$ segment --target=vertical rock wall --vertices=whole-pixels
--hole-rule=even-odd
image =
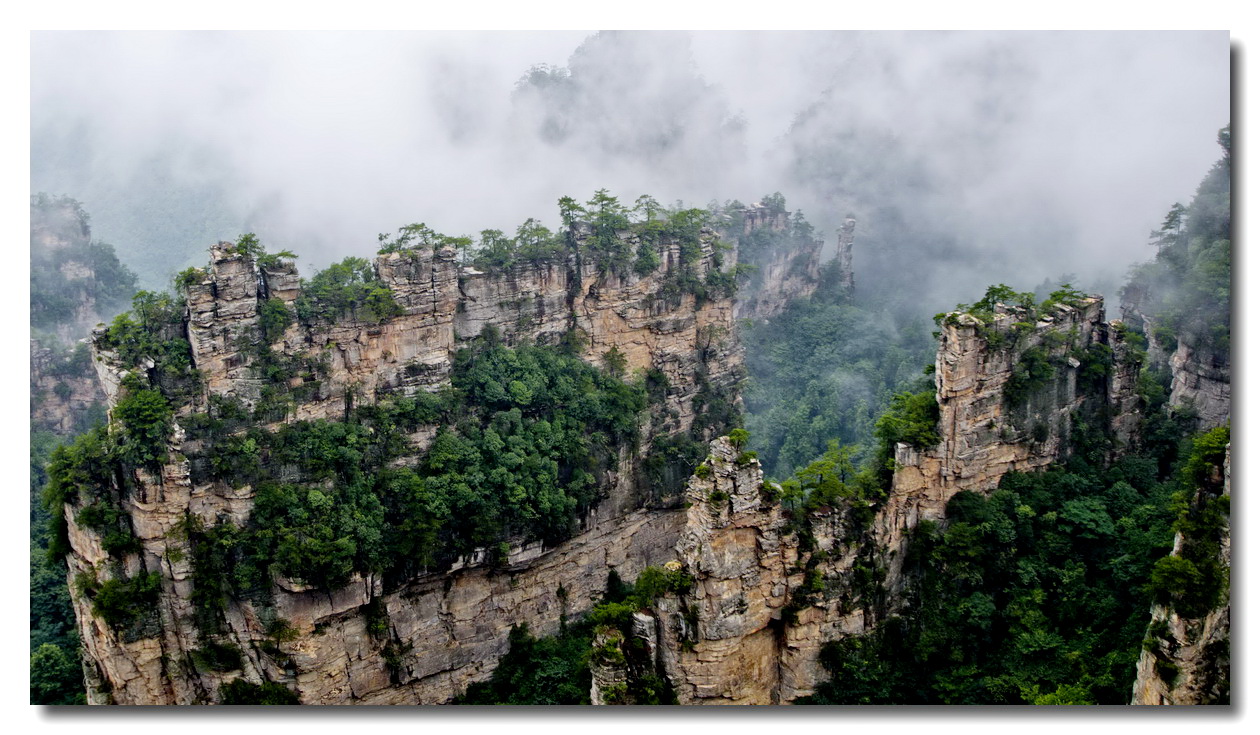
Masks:
[[[132,470],[117,490],[141,550],[120,560],[105,554],[98,534],[75,523],[76,505],[65,506],[72,550],[68,558],[73,601],[86,652],[91,702],[182,704],[217,702],[219,685],[234,680],[282,682],[306,703],[439,703],[449,701],[474,681],[488,678],[507,647],[511,627],[523,623],[541,635],[556,631],[561,615],[583,613],[603,591],[610,568],[632,579],[645,567],[671,560],[684,518],[680,510],[645,510],[633,484],[647,441],[634,453],[622,452],[617,473],[605,479],[605,499],[583,523],[580,534],[551,549],[536,543],[511,547],[504,567],[491,568],[486,554],[474,555],[448,571],[414,579],[398,591],[384,593],[379,579],[357,578],[339,590],[321,591],[278,578],[265,602],[231,598],[225,606],[226,629],[213,639],[242,651],[241,669],[221,672],[199,662],[197,650],[206,644],[194,622],[192,553],[181,526],[189,516],[209,525],[222,518],[244,524],[253,506],[253,487],[194,481],[179,420],[198,407],[178,406],[166,465],[157,473]],[[690,292],[664,299],[667,283],[680,261],[676,245],[660,246],[661,269],[643,278],[590,272],[576,259],[488,275],[458,265],[453,250],[409,251],[378,257],[375,270],[404,311],[378,325],[344,317],[331,324],[293,324],[271,348],[285,356],[323,360],[327,370],[318,391],[285,419],[342,418],[348,400],[372,400],[375,395],[436,389],[448,381],[454,353],[462,341],[493,325],[507,342],[553,343],[571,329],[586,339],[583,358],[596,363],[614,346],[625,356],[629,372],[656,368],[669,378],[663,425],[645,427],[645,436],[690,430],[696,415],[695,397],[707,389],[736,402],[743,358],[734,334],[733,299],[717,298],[700,303]],[[205,378],[206,394],[256,399],[263,384],[252,369],[263,301],[274,297],[293,305],[299,294],[296,272],[284,264],[260,270],[252,258],[219,245],[203,280],[188,287],[187,331],[194,364]],[[96,618],[85,595],[72,584],[81,574],[104,581],[134,576],[155,571],[162,585],[158,603],[142,623],[120,632]],[[126,369],[114,354],[97,347],[93,361],[111,404]],[[696,271],[702,280],[710,267],[716,233],[704,231]],[[269,624],[287,620],[296,635],[291,641],[273,639]]]
[[[1173,407],[1186,406],[1193,408],[1198,418],[1198,430],[1202,431],[1226,424],[1231,414],[1231,368],[1228,356],[1223,360],[1212,354],[1193,348],[1183,340],[1178,340],[1178,347],[1168,360],[1173,374],[1169,405]]]
[[[740,290],[736,307],[736,317],[740,319],[766,320],[780,313],[794,300],[811,296],[818,287],[820,276],[820,260],[823,243],[820,239],[801,247],[791,248],[778,246],[752,256],[740,254],[741,262],[756,268],[748,287]],[[785,233],[789,226],[787,212],[776,212],[759,204],[744,210],[743,232],[745,236],[762,229],[775,233]]]
[[[103,405],[104,395],[90,366],[81,367],[72,360],[73,352],[59,353],[32,339],[30,343],[30,369],[31,419],[35,427],[65,437],[72,436],[83,429],[92,415]]]
[[[1230,641],[1230,617],[1229,586],[1227,581],[1224,602],[1201,617],[1182,616],[1171,605],[1153,604],[1147,642],[1138,661],[1132,701],[1134,705],[1188,705],[1229,703]],[[1231,565],[1230,521],[1227,516],[1221,535],[1219,560],[1227,575]],[[1231,495],[1230,448],[1226,447],[1222,495]],[[1183,542],[1182,533],[1177,532],[1171,555],[1180,554]]]
[[[852,295],[855,287],[854,274],[852,260],[852,253],[855,240],[856,220],[853,216],[848,216],[838,234],[838,245],[837,256],[840,272],[840,286],[848,295]]]

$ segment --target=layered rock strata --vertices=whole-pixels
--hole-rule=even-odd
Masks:
[[[359,578],[341,589],[323,592],[277,578],[265,606],[244,598],[226,601],[226,629],[213,642],[242,651],[241,668],[226,672],[198,663],[198,652],[205,643],[194,622],[192,552],[181,529],[190,517],[210,526],[219,520],[246,523],[253,505],[254,488],[194,481],[180,421],[217,394],[256,402],[264,385],[252,368],[263,303],[272,297],[294,306],[301,292],[295,271],[283,264],[260,270],[251,258],[221,243],[202,279],[188,286],[186,330],[194,364],[204,378],[205,396],[176,409],[168,463],[155,472],[130,470],[122,505],[142,550],[119,560],[104,552],[99,534],[74,522],[78,507],[67,504],[64,513],[70,528],[69,580],[134,578],[143,571],[160,575],[159,602],[143,624],[119,632],[94,615],[85,594],[72,583],[72,597],[87,658],[90,701],[126,704],[213,703],[222,684],[235,680],[280,682],[306,703],[439,703],[451,700],[472,682],[488,678],[507,646],[511,627],[527,623],[538,635],[556,631],[562,614],[580,615],[603,590],[610,568],[632,579],[646,566],[670,560],[684,518],[679,510],[647,510],[634,478],[648,443],[620,456],[617,472],[604,479],[604,496],[575,537],[551,549],[536,543],[511,547],[505,567],[491,568],[487,554],[474,554],[446,572],[417,578],[386,594],[379,579]],[[448,382],[454,353],[464,340],[494,326],[507,343],[553,343],[574,331],[583,338],[583,357],[596,364],[614,347],[624,356],[628,371],[657,370],[669,380],[664,408],[643,428],[646,436],[690,430],[701,391],[736,402],[743,358],[733,332],[733,299],[698,301],[690,292],[670,293],[669,284],[682,264],[677,244],[661,244],[659,271],[642,278],[595,272],[574,254],[567,261],[490,274],[458,266],[453,250],[396,252],[377,258],[375,271],[404,312],[375,325],[346,317],[329,324],[294,324],[270,347],[283,355],[324,362],[320,384],[283,419],[341,419],[349,402],[437,389]],[[127,366],[98,345],[93,362],[112,406]],[[714,232],[701,234],[701,259],[692,266],[701,281],[713,265]],[[275,620],[288,621],[296,637],[276,641],[267,627]],[[369,629],[369,615],[388,620]]]
[[[751,257],[745,254],[740,255],[741,261],[756,268],[748,287],[741,290],[737,300],[736,315],[739,319],[767,320],[782,312],[791,301],[810,297],[817,289],[820,279],[820,260],[823,241],[811,240],[802,245],[794,247],[779,246],[762,251]],[[746,237],[758,230],[765,230],[771,233],[786,233],[789,227],[786,211],[777,212],[759,204],[744,210],[743,232]]]
[[[1169,364],[1172,370],[1172,382],[1169,405],[1173,407],[1186,406],[1192,408],[1197,418],[1197,429],[1201,431],[1224,425],[1231,415],[1231,368],[1228,356],[1223,359],[1208,352],[1194,349],[1184,341],[1178,339],[1178,348],[1169,358]]]
[[[30,342],[30,372],[31,418],[34,426],[64,437],[69,437],[83,430],[103,405],[104,395],[94,373],[89,366],[77,364],[74,360],[74,350],[60,352],[42,345],[33,338]]]
[[[999,306],[990,326],[965,312],[943,322],[935,369],[941,443],[925,450],[900,443],[896,449],[896,469],[888,503],[875,520],[877,547],[888,550],[889,577],[895,584],[906,533],[921,520],[943,520],[946,503],[959,491],[991,492],[1006,473],[1032,471],[1045,467],[1066,456],[1073,419],[1089,399],[1112,407],[1110,425],[1120,443],[1130,443],[1137,429],[1136,370],[1116,324],[1105,322],[1102,298],[1088,297],[1075,306],[1060,303],[1022,334],[1015,332],[1026,316],[1020,309]],[[1037,400],[1011,405],[1008,386],[1024,355],[1039,349],[1054,368],[1054,378],[1037,388]],[[1081,385],[1082,360],[1073,355],[1088,355],[1097,345],[1104,356],[1107,379],[1101,396]]]
[[[74,524],[74,507],[66,510],[71,529],[70,574],[133,575],[142,570],[159,572],[162,590],[152,626],[122,635],[94,617],[81,593],[73,595],[88,661],[91,700],[133,704],[214,702],[220,684],[235,679],[281,682],[306,703],[441,703],[491,675],[515,625],[526,624],[538,635],[557,631],[561,615],[581,615],[600,597],[610,568],[630,580],[647,566],[677,565],[696,579],[684,595],[667,595],[636,615],[634,635],[641,636],[682,703],[779,704],[809,694],[824,675],[817,654],[825,641],[869,631],[897,600],[907,533],[921,520],[943,518],[947,500],[961,490],[992,491],[1005,472],[1040,469],[1063,455],[1072,418],[1092,401],[1128,407],[1134,375],[1114,368],[1101,384],[1077,378],[1084,368],[1077,355],[1120,344],[1116,326],[1104,323],[1101,300],[1090,298],[1075,306],[1062,305],[1026,329],[1023,312],[999,307],[990,325],[963,313],[945,322],[935,369],[941,443],[925,450],[899,444],[892,489],[870,523],[856,525],[848,508],[820,508],[810,519],[812,549],[802,551],[754,457],[741,452],[724,437],[713,441],[703,469],[687,482],[683,509],[646,509],[629,486],[637,458],[625,452],[602,502],[577,536],[553,548],[517,544],[501,569],[474,555],[444,573],[422,576],[387,594],[378,579],[360,578],[339,590],[321,591],[277,579],[267,609],[246,600],[228,601],[224,640],[244,652],[241,670],[221,673],[198,665],[193,654],[202,643],[192,620],[190,553],[175,530],[187,513],[210,523],[221,516],[243,523],[252,508],[252,489],[192,483],[178,427],[171,438],[172,461],[155,474],[137,472],[125,507],[144,549],[118,565],[105,554],[95,534]],[[734,316],[731,300],[697,304],[686,294],[673,303],[658,296],[677,254],[665,247],[662,272],[640,279],[586,273],[580,264],[524,267],[502,275],[458,269],[452,252],[382,255],[375,268],[405,312],[376,326],[344,321],[322,327],[292,325],[274,347],[290,354],[328,354],[328,376],[312,399],[298,406],[296,417],[339,417],[350,389],[360,396],[435,389],[449,377],[452,355],[462,340],[491,324],[510,342],[551,340],[575,327],[588,336],[584,357],[594,362],[615,346],[633,368],[656,368],[670,376],[671,432],[691,426],[699,372],[720,386],[739,380],[739,347],[729,337]],[[290,271],[257,271],[246,258],[218,250],[205,282],[189,288],[188,339],[209,391],[248,397],[258,389],[240,340],[256,334],[260,299],[297,299]],[[1009,405],[1006,388],[1024,353],[1036,346],[1057,366],[1042,401]],[[595,701],[625,678],[613,667],[596,667]],[[103,352],[98,367],[112,398],[121,369]],[[293,640],[274,641],[266,624],[281,617],[294,627]],[[863,564],[878,590],[856,582]]]

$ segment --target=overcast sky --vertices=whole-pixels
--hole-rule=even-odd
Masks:
[[[298,251],[303,265],[374,252],[377,234],[417,220],[454,235],[492,228],[510,230],[529,216],[556,225],[555,199],[566,194],[584,200],[598,187],[630,200],[642,193],[691,205],[780,191],[829,237],[850,210],[874,226],[894,214],[912,233],[905,257],[922,258],[939,240],[942,256],[986,260],[976,267],[1019,270],[1031,281],[1086,270],[1121,274],[1128,263],[1150,256],[1145,237],[1174,201],[1186,201],[1218,155],[1215,132],[1230,120],[1228,33],[916,33],[728,32],[601,35],[569,31],[478,33],[33,33],[31,64],[32,188],[79,198],[93,217],[96,236],[114,243],[134,263],[139,249],[179,251],[196,263],[208,241],[253,229],[269,244]],[[551,70],[542,83],[521,84],[525,72],[543,63]],[[879,247],[899,248],[891,229]]]

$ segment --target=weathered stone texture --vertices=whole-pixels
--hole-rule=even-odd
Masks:
[[[1163,634],[1152,638],[1158,651],[1144,647],[1137,663],[1137,675],[1134,683],[1132,705],[1178,705],[1221,704],[1229,702],[1231,590],[1227,581],[1222,603],[1201,618],[1188,618],[1177,613],[1170,605],[1153,604],[1148,636],[1155,630],[1166,630]],[[1228,577],[1231,566],[1231,547],[1230,524],[1227,516],[1222,532],[1219,560]],[[1224,470],[1224,496],[1231,493],[1230,450],[1227,446]],[[1169,680],[1159,674],[1157,660],[1176,666],[1176,674]],[[1179,554],[1184,539],[1179,531],[1175,536],[1172,554]]]
[[[34,427],[65,437],[73,436],[83,426],[94,409],[104,403],[105,396],[91,369],[84,374],[73,372],[59,372],[57,364],[65,358],[32,338],[30,342],[30,372],[31,418]]]
[[[188,514],[210,525],[221,518],[243,525],[252,509],[254,489],[193,482],[179,418],[193,407],[180,407],[170,445],[171,461],[156,475],[139,472],[124,504],[143,549],[118,569],[103,551],[95,533],[75,525],[71,506],[71,575],[89,571],[102,579],[149,570],[163,577],[157,629],[130,643],[93,616],[83,595],[72,593],[88,658],[92,700],[120,703],[211,703],[220,685],[236,677],[284,682],[306,703],[441,703],[456,697],[472,682],[488,678],[507,647],[511,626],[527,623],[536,636],[556,632],[562,614],[580,615],[602,594],[610,568],[632,579],[646,566],[671,560],[684,518],[680,511],[642,509],[633,484],[647,441],[635,453],[623,452],[616,471],[604,480],[605,498],[582,523],[582,533],[552,549],[537,543],[513,545],[505,568],[489,568],[487,554],[475,555],[446,573],[414,579],[400,590],[384,593],[379,580],[360,579],[330,594],[278,579],[267,607],[248,600],[230,599],[225,609],[227,628],[218,638],[244,651],[244,670],[224,673],[200,669],[190,654],[204,643],[193,621],[191,552],[178,528]],[[587,272],[575,259],[491,276],[458,266],[453,250],[395,252],[376,259],[376,271],[404,312],[379,324],[362,323],[348,315],[331,324],[292,325],[271,348],[284,354],[326,360],[327,373],[317,394],[290,413],[288,420],[343,417],[349,392],[364,401],[381,393],[435,390],[449,381],[453,355],[463,341],[494,325],[510,345],[528,340],[551,344],[571,328],[587,339],[583,357],[596,364],[614,346],[626,357],[628,373],[657,368],[671,381],[662,415],[671,416],[668,425],[644,428],[671,433],[690,429],[703,379],[735,401],[743,360],[734,332],[733,300],[717,297],[699,305],[690,293],[667,301],[660,293],[680,259],[676,245],[661,246],[662,268],[644,278]],[[218,245],[204,281],[188,286],[188,334],[195,366],[203,372],[207,393],[255,399],[262,385],[251,367],[252,346],[259,337],[259,309],[267,297],[294,304],[300,294],[295,271],[283,264],[260,271],[251,258]],[[93,361],[108,400],[115,402],[125,366],[97,344]],[[296,627],[298,638],[267,651],[266,622],[279,617]],[[384,636],[369,634],[363,605],[377,599],[389,620]],[[705,230],[697,270],[701,280],[709,268],[715,233]],[[432,440],[431,427],[415,434],[418,447]]]
[[[1170,407],[1190,406],[1197,415],[1198,430],[1202,431],[1228,423],[1231,413],[1231,366],[1227,356],[1223,361],[1209,353],[1194,349],[1186,341],[1178,340],[1178,348],[1168,360],[1174,375],[1169,400]]]

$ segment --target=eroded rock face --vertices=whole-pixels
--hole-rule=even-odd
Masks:
[[[1007,472],[1039,470],[1064,456],[1072,420],[1083,410],[1109,404],[1110,424],[1119,441],[1131,441],[1137,428],[1136,360],[1122,343],[1119,325],[1104,322],[1102,299],[1088,297],[1077,307],[1062,305],[1014,340],[1005,337],[1023,317],[1021,311],[999,307],[991,326],[963,313],[943,321],[935,369],[941,443],[927,449],[899,443],[895,453],[896,468],[888,498],[878,507],[871,522],[857,527],[840,508],[817,511],[810,525],[819,550],[827,556],[815,565],[827,592],[809,598],[793,625],[785,626],[780,651],[779,696],[784,701],[807,695],[827,676],[817,658],[825,641],[870,632],[883,618],[903,605],[906,583],[901,571],[912,531],[922,520],[942,521],[948,501],[960,491],[992,492]],[[1040,389],[1035,400],[1012,402],[1006,389],[1025,352],[1036,347],[1055,368],[1054,377]],[[1109,376],[1091,383],[1079,373],[1091,367],[1072,355],[1086,355],[1097,345],[1094,355],[1110,365]],[[863,588],[863,579],[875,579],[874,588]]]
[[[941,444],[924,450],[900,443],[896,451],[897,468],[887,504],[876,517],[877,548],[887,549],[890,585],[896,589],[902,554],[890,553],[905,548],[906,533],[922,520],[942,520],[949,499],[962,489],[986,493],[994,490],[1005,473],[1039,470],[1065,456],[1073,419],[1091,393],[1081,383],[1082,361],[1076,357],[1098,346],[1109,349],[1117,342],[1115,328],[1104,321],[1101,298],[1086,298],[1078,308],[1062,304],[1040,320],[1016,342],[1006,342],[1023,315],[1016,310],[999,309],[990,328],[966,313],[943,322],[935,369]],[[1136,431],[1135,369],[1113,370],[1101,394],[1092,397],[1120,408],[1111,422],[1129,432]],[[1012,405],[1007,388],[1023,357],[1036,348],[1054,368],[1054,377],[1037,388],[1036,399]],[[1112,365],[1117,361],[1113,353],[1105,359]]]
[[[521,543],[510,549],[505,566],[491,568],[487,554],[471,556],[448,571],[414,579],[397,590],[385,592],[379,579],[358,578],[337,591],[310,590],[285,579],[276,580],[266,602],[230,598],[225,605],[225,629],[213,639],[242,651],[241,669],[217,672],[196,656],[205,643],[195,623],[193,554],[181,529],[189,516],[209,526],[222,519],[243,525],[253,509],[254,488],[194,481],[179,420],[200,407],[178,406],[166,464],[156,473],[133,471],[123,505],[142,550],[119,561],[106,554],[96,533],[75,523],[76,506],[65,507],[70,530],[69,580],[85,575],[103,581],[155,571],[162,591],[153,614],[127,631],[116,631],[94,615],[82,591],[71,589],[87,660],[90,701],[126,704],[214,703],[221,684],[234,680],[281,682],[307,704],[430,704],[450,701],[474,681],[487,679],[507,649],[511,627],[526,623],[537,636],[556,632],[562,615],[581,615],[603,593],[610,568],[628,578],[673,558],[685,514],[680,510],[646,509],[634,479],[649,441],[620,457],[617,472],[604,479],[604,499],[581,524],[581,533],[553,548]],[[695,397],[703,390],[737,402],[743,358],[734,334],[734,299],[716,297],[699,304],[691,293],[668,294],[668,281],[680,261],[677,245],[660,246],[661,269],[645,277],[591,272],[576,259],[490,275],[459,267],[453,250],[393,253],[379,257],[374,268],[404,312],[377,324],[344,317],[330,324],[291,324],[271,347],[280,354],[324,363],[321,385],[283,419],[341,419],[349,401],[438,389],[449,381],[453,355],[462,342],[492,325],[507,343],[553,343],[572,329],[585,337],[583,357],[596,365],[614,347],[625,357],[628,372],[657,369],[669,380],[660,421],[646,420],[644,435],[689,431],[696,417]],[[271,297],[294,305],[300,294],[296,273],[284,264],[260,270],[251,257],[220,243],[202,280],[187,286],[187,331],[194,364],[204,375],[206,395],[230,395],[253,402],[264,385],[251,367],[263,303]],[[126,370],[115,354],[96,346],[93,363],[112,406]],[[710,267],[715,232],[704,231],[696,271],[702,280]],[[293,639],[277,639],[270,627],[276,619],[289,622]],[[422,446],[433,434],[422,429],[414,439]]]
[[[109,316],[93,296],[95,289],[83,287],[98,278],[92,261],[81,254],[91,243],[91,232],[86,213],[70,198],[32,197],[30,207],[30,245],[34,262],[48,257],[60,262],[56,271],[60,280],[54,288],[46,284],[41,289],[57,292],[58,297],[77,293],[77,300],[51,324],[33,318],[33,324],[43,324],[39,329],[32,328],[30,344],[30,386],[32,428],[68,438],[87,430],[103,409],[104,397],[86,360],[87,354],[84,342],[93,326]]]
[[[752,257],[740,255],[741,261],[756,268],[748,288],[742,289],[737,299],[736,316],[740,319],[767,320],[782,312],[791,301],[811,296],[818,288],[820,276],[820,259],[823,241],[811,241],[803,247],[789,248],[781,247],[762,252]],[[743,232],[747,236],[760,228],[777,233],[785,232],[789,226],[787,213],[757,204],[744,210]],[[851,287],[851,259],[848,283]],[[843,259],[843,236],[841,242]]]
[[[71,523],[71,576],[91,571],[102,578],[149,569],[162,575],[155,627],[121,635],[94,617],[79,593],[73,595],[88,658],[91,700],[124,703],[213,703],[220,685],[235,678],[284,683],[305,703],[424,704],[451,701],[472,682],[488,679],[507,647],[511,626],[526,623],[537,636],[557,631],[561,615],[581,615],[602,595],[610,568],[632,580],[647,566],[680,565],[697,580],[688,593],[665,596],[635,618],[636,627],[682,703],[771,704],[809,695],[824,676],[817,654],[826,640],[868,632],[898,599],[907,533],[922,519],[941,519],[950,496],[962,490],[991,491],[1005,472],[1040,468],[1063,455],[1067,426],[1088,400],[1123,401],[1128,379],[1113,374],[1091,399],[1072,354],[1116,340],[1096,298],[1063,308],[1033,327],[1021,344],[1043,347],[1057,362],[1054,386],[1039,403],[1009,408],[1004,395],[1021,350],[998,344],[965,315],[944,327],[936,367],[941,444],[925,450],[899,445],[893,488],[871,522],[856,522],[850,508],[821,508],[808,520],[816,546],[802,551],[754,459],[722,437],[714,439],[703,469],[687,482],[683,509],[646,509],[630,487],[637,457],[625,452],[601,502],[578,535],[554,548],[521,545],[511,549],[505,567],[491,568],[478,556],[385,593],[379,580],[359,578],[331,593],[276,579],[270,605],[229,599],[223,638],[244,653],[241,670],[220,673],[198,664],[192,653],[202,644],[193,619],[191,555],[177,528],[187,513],[209,523],[222,516],[244,523],[253,505],[252,489],[192,483],[178,428],[171,438],[172,461],[156,475],[138,474],[126,507],[143,548],[117,569],[93,533]],[[701,371],[713,385],[733,386],[739,380],[741,356],[730,332],[734,316],[730,299],[697,305],[688,294],[672,302],[659,299],[660,274],[643,278],[588,274],[577,264],[530,267],[497,276],[457,270],[452,252],[383,255],[376,269],[405,312],[377,326],[344,321],[322,328],[291,326],[274,347],[288,353],[329,355],[327,385],[297,409],[297,417],[339,417],[347,388],[406,392],[438,388],[448,377],[454,348],[489,324],[509,342],[546,341],[576,325],[590,338],[583,356],[594,363],[614,345],[633,369],[652,367],[669,375],[672,419],[658,430],[673,432],[691,426]],[[254,379],[239,356],[241,336],[255,333],[259,297],[292,294],[228,256],[190,302],[190,335],[198,367],[211,372],[210,390],[248,395]],[[859,564],[877,564],[880,604],[854,581]],[[614,667],[596,667],[597,700],[623,680]],[[290,641],[273,638],[267,626],[278,617],[290,622],[295,634]],[[1020,315],[1002,312],[993,328],[1013,328]],[[116,391],[118,368],[101,367],[102,377],[114,381]],[[665,274],[676,254],[661,251]]]
[[[59,352],[44,346],[32,338],[30,345],[31,420],[34,426],[64,437],[72,436],[86,428],[93,415],[103,407],[105,396],[90,366],[76,364],[73,358],[74,352]]]
[[[1197,431],[1203,431],[1226,424],[1231,412],[1231,362],[1229,354],[1221,355],[1211,350],[1196,348],[1194,340],[1182,333],[1177,336],[1176,346],[1170,354],[1159,338],[1157,331],[1158,321],[1145,313],[1151,310],[1151,296],[1141,285],[1129,284],[1122,292],[1121,310],[1123,321],[1128,327],[1142,332],[1148,344],[1147,357],[1149,364],[1168,367],[1172,373],[1171,391],[1168,404],[1169,410],[1187,406],[1197,415]]]
[[[1229,703],[1230,661],[1230,593],[1227,581],[1223,603],[1200,618],[1184,617],[1168,605],[1154,604],[1146,641],[1138,661],[1132,701],[1136,705],[1189,705]],[[1221,534],[1219,560],[1228,577],[1231,561],[1230,523],[1227,516]],[[1230,447],[1226,447],[1223,495],[1230,495]],[[1179,531],[1175,536],[1172,554],[1179,554],[1184,540]]]
[[[780,644],[777,629],[791,588],[803,574],[792,568],[797,559],[795,539],[782,537],[783,520],[778,501],[763,499],[761,470],[756,458],[744,458],[725,436],[714,441],[704,465],[709,468],[706,477],[692,477],[686,490],[686,522],[675,548],[678,561],[697,579],[694,588],[681,599],[668,597],[660,601],[655,612],[662,629],[664,666],[682,704],[769,704],[778,702]]]
[[[686,507],[667,569],[672,566],[691,575],[695,582],[686,593],[665,595],[634,616],[632,633],[650,644],[645,648],[673,687],[680,704],[779,704],[811,692],[824,675],[815,655],[823,642],[841,632],[856,633],[862,630],[862,612],[836,614],[837,603],[799,593],[811,553],[800,551],[796,535],[785,531],[785,520],[773,486],[766,486],[758,460],[736,448],[726,436],[710,443],[710,453],[685,490]],[[607,693],[628,680],[626,666],[603,663],[593,667],[592,703],[612,703]],[[604,630],[594,644],[621,643],[621,634]],[[816,530],[834,530],[833,517],[823,512],[816,521]]]
[[[823,242],[817,241],[809,247],[794,251],[781,251],[772,253],[758,264],[758,272],[754,276],[756,287],[747,291],[738,303],[737,316],[741,319],[767,320],[782,312],[791,301],[811,296],[818,287],[820,271],[820,256]]]
[[[1197,429],[1201,431],[1224,425],[1229,419],[1231,412],[1231,368],[1227,357],[1223,361],[1209,353],[1193,349],[1188,343],[1178,339],[1178,348],[1168,360],[1174,375],[1168,404],[1173,407],[1190,406],[1197,415]]]

